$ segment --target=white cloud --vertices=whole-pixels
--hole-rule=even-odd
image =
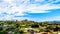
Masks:
[[[45,4],[46,1],[45,0],[36,0],[34,1],[35,2],[35,4],[30,4],[31,3],[30,0],[3,0],[3,2],[0,3],[0,14],[1,12],[5,12],[9,14],[9,16],[7,16],[8,18],[13,17],[10,15],[12,13],[12,14],[16,12],[19,12],[20,13],[14,14],[15,16],[18,15],[18,16],[22,16],[25,15],[24,12],[28,12],[28,13],[47,13],[50,12],[50,11],[47,10],[52,10],[52,9],[60,9],[60,4],[56,5],[56,4],[51,4],[55,2],[57,2],[60,1],[60,0],[56,0],[57,1],[50,0],[46,2],[50,2],[50,3],[47,3]],[[38,3],[40,1],[40,3]],[[45,2],[43,2],[43,1],[45,1]],[[43,3],[41,3],[42,1]],[[52,2],[51,1],[52,1]],[[38,3],[38,4],[37,3]],[[43,3],[44,3],[44,4]],[[42,4],[43,4],[43,5]],[[9,16],[10,16],[10,17]]]
[[[8,2],[12,2],[14,0],[4,0],[2,1]]]
[[[46,0],[44,0],[34,0],[37,2],[42,2]]]
[[[60,21],[60,16],[50,16],[52,17],[47,17],[42,19],[41,21]]]
[[[54,16],[53,19],[56,20],[60,20],[60,16]]]
[[[4,0],[3,4],[4,6],[2,6],[2,4],[0,6],[4,7],[4,8],[0,8],[3,9],[3,11],[9,12],[8,13],[12,13],[12,12],[15,12],[18,11],[20,13],[20,15],[22,15],[24,11],[25,12],[26,11],[26,12],[30,12],[30,13],[46,13],[46,12],[50,12],[45,10],[51,10],[51,9],[60,9],[60,5],[53,5],[53,4],[52,5],[49,3],[43,5],[37,5],[37,4],[30,4],[29,0],[27,0],[25,1],[25,0]],[[36,2],[41,1],[42,2],[46,0],[35,0]],[[19,2],[23,4],[19,4],[19,6],[18,7],[16,6]],[[1,9],[0,11],[2,11]],[[58,1],[58,0],[55,1]],[[5,5],[4,5],[5,2]],[[49,1],[50,1],[50,0]],[[52,1],[52,0],[51,0]]]

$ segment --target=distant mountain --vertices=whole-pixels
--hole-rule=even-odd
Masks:
[[[49,21],[47,22],[54,23],[60,23],[60,21]]]

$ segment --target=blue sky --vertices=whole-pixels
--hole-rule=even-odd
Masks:
[[[33,21],[60,21],[60,0],[0,0],[0,20],[22,20],[27,19]]]

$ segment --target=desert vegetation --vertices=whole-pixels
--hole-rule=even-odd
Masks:
[[[59,34],[60,32],[60,22],[40,22],[28,21],[27,19],[25,20],[17,21],[19,20],[13,21],[8,20],[4,21],[0,21],[0,34],[30,34],[31,33],[30,30],[32,29],[34,33],[39,34]]]

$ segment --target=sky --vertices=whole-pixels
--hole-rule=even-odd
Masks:
[[[33,21],[40,21],[38,22],[45,21],[60,21],[60,0],[0,0],[0,20],[22,20],[27,19]]]

